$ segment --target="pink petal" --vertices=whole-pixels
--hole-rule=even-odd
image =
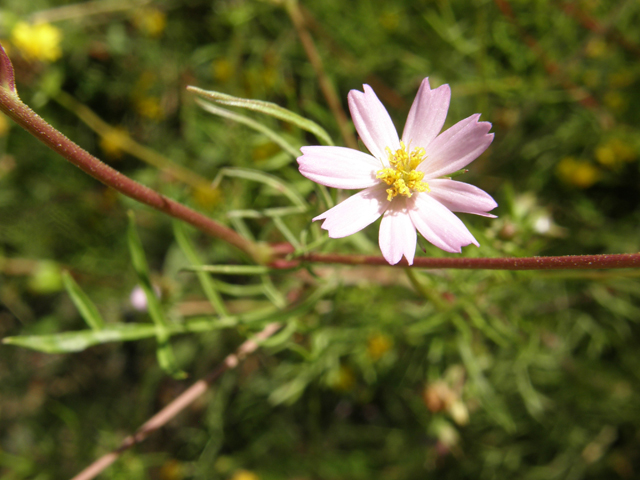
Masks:
[[[478,243],[459,218],[443,205],[433,198],[427,193],[415,193],[411,199],[413,202],[413,206],[409,205],[409,211],[410,217],[415,227],[423,236],[427,240],[439,248],[448,252],[457,253],[461,253],[461,247],[472,243],[479,247]]]
[[[430,188],[430,196],[442,204],[451,211],[457,212],[469,213],[492,218],[497,217],[487,212],[497,207],[497,204],[491,196],[479,188],[469,184],[448,179],[432,179],[428,181]]]
[[[404,199],[395,199],[385,213],[381,221],[379,236],[379,242],[380,248],[385,259],[392,265],[396,264],[402,259],[403,255],[407,258],[409,265],[413,264],[417,241],[416,230],[409,216]]]
[[[329,232],[329,237],[334,238],[342,238],[357,232],[369,225],[382,215],[388,207],[390,203],[387,199],[387,195],[385,191],[386,185],[382,184],[381,186],[374,187],[366,189],[350,197],[334,207],[313,219],[313,221],[325,219],[321,227]]]
[[[463,168],[474,160],[486,150],[493,140],[494,134],[487,134],[491,127],[490,122],[478,122],[479,114],[474,114],[456,124],[438,136],[425,148],[427,156],[424,162],[419,165],[418,169],[424,172],[426,179],[435,178],[454,172]]]
[[[449,106],[451,92],[448,85],[443,85],[434,90],[430,89],[428,78],[425,78],[421,85],[410,110],[404,129],[402,137],[403,142],[412,149],[419,147],[426,148],[440,132],[444,124]]]
[[[314,182],[330,187],[348,189],[357,189],[370,187],[379,184],[380,181],[376,179],[376,172],[384,167],[380,161],[368,154],[350,148],[327,146],[311,146],[301,148],[303,155],[297,159],[299,166],[300,173]]]
[[[388,157],[386,150],[388,146],[393,152],[399,148],[399,140],[397,132],[387,111],[375,94],[372,88],[368,85],[363,85],[364,93],[356,90],[351,90],[348,95],[348,102],[351,115],[357,131],[363,142],[373,156],[386,162]]]

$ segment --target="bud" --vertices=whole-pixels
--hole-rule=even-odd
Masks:
[[[6,52],[0,43],[0,87],[4,89],[9,90],[12,94],[17,95],[17,91],[15,85],[15,78],[13,66]]]

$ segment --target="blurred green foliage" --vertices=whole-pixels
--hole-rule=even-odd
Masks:
[[[405,273],[399,269],[325,266],[278,274],[222,275],[183,270],[191,265],[243,263],[238,253],[113,193],[55,155],[3,117],[0,121],[0,336],[51,335],[85,329],[83,318],[103,319],[106,327],[136,332],[138,341],[106,343],[76,353],[46,354],[9,345],[0,347],[0,473],[10,480],[67,478],[110,449],[193,381],[211,370],[242,341],[280,312],[285,329],[235,371],[226,373],[207,396],[104,472],[102,478],[159,479],[476,479],[633,479],[640,474],[639,284],[637,272],[528,272],[440,271]],[[640,3],[633,1],[575,0],[447,0],[326,1],[301,4],[308,27],[345,109],[347,90],[371,84],[400,128],[420,81],[429,75],[432,86],[449,83],[453,93],[447,126],[480,111],[497,136],[489,151],[471,165],[465,179],[491,193],[498,200],[497,219],[463,218],[482,246],[463,250],[469,256],[577,254],[640,251],[640,62]],[[126,174],[260,240],[306,244],[323,236],[309,220],[326,206],[322,191],[298,174],[293,156],[261,132],[202,111],[186,85],[273,102],[317,122],[341,145],[340,133],[285,9],[277,1],[239,0],[94,1],[5,0],[0,10],[0,36],[14,63],[20,97],[67,135]],[[60,54],[51,51],[51,32],[26,35],[35,43],[42,34],[47,51],[25,49],[14,30],[21,23],[48,22],[60,31]],[[165,338],[153,339],[151,317],[130,304],[129,296],[141,281],[152,299],[155,287]],[[275,131],[291,146],[320,143],[317,137],[258,113],[234,110]],[[375,226],[362,233],[315,247],[340,252],[377,253]],[[144,163],[129,138],[197,175],[190,184],[178,179],[170,163],[158,170]],[[133,268],[127,237],[127,209],[136,210],[136,227],[149,269]],[[161,343],[174,371],[185,370],[191,379],[171,379],[157,363],[157,343]],[[284,216],[255,214],[271,207],[297,207]],[[217,188],[203,187],[198,178],[211,180],[228,167]],[[427,256],[445,255],[432,246],[425,246]],[[105,123],[91,122],[87,108]],[[298,300],[304,308],[285,309]],[[276,181],[294,197],[274,187]]]

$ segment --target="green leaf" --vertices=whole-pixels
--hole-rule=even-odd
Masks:
[[[206,272],[227,275],[262,275],[270,272],[270,268],[265,266],[255,265],[203,265],[199,266],[187,267],[185,270]]]
[[[79,286],[68,272],[64,270],[62,277],[65,288],[82,317],[90,328],[94,330],[101,330],[104,326],[104,322],[94,303],[90,299]]]
[[[46,335],[33,335],[6,337],[1,341],[5,344],[18,346],[47,353],[65,353],[82,351],[92,346],[105,343],[141,340],[147,338],[157,337],[157,326],[152,324],[131,324],[117,323],[115,324],[106,324],[102,330],[86,330]],[[167,326],[165,331],[168,336],[189,333],[198,333],[245,325],[261,325],[275,321],[285,322],[294,317],[303,314],[313,307],[318,300],[335,288],[335,284],[329,283],[320,287],[300,303],[289,306],[283,310],[270,306],[252,311],[245,314],[233,316],[223,319],[206,316],[193,318],[183,323],[172,323]]]
[[[292,214],[302,213],[306,211],[306,207],[275,207],[271,208],[267,208],[260,211],[252,209],[240,210],[232,210],[227,213],[227,218],[273,218],[280,217]]]
[[[202,97],[220,104],[244,108],[266,114],[290,123],[313,134],[322,142],[327,145],[334,145],[330,137],[324,129],[314,122],[276,104],[269,102],[251,99],[245,99],[213,91],[208,91],[188,85],[187,89]]]
[[[14,345],[48,353],[65,353],[82,351],[92,346],[106,343],[131,341],[154,337],[158,334],[156,326],[151,324],[128,324],[109,324],[100,330],[85,330],[46,335],[31,335],[7,337],[2,340],[4,344]],[[198,319],[182,324],[170,325],[169,334],[176,334],[192,332],[200,332],[231,327],[238,324],[238,317],[222,321],[200,320]]]
[[[225,294],[237,297],[243,297],[260,295],[264,294],[263,286],[261,284],[241,285],[237,285],[224,282],[217,279],[211,279],[215,286],[216,286],[217,290]]]
[[[150,316],[155,324],[158,346],[156,351],[159,364],[164,371],[175,378],[184,378],[188,375],[177,367],[173,352],[168,341],[170,335],[167,328],[168,323],[166,319],[159,301],[154,292],[149,276],[148,265],[141,241],[137,232],[135,224],[135,217],[132,211],[129,211],[128,241],[130,253],[134,269],[138,277],[138,280],[147,298],[147,308]]]
[[[82,351],[92,346],[104,343],[129,341],[152,337],[156,334],[155,326],[148,324],[111,324],[100,330],[86,330],[74,332],[67,332],[49,335],[17,336],[4,338],[3,343],[27,348],[47,353],[65,353]]]
[[[196,275],[207,298],[214,308],[217,313],[223,318],[228,316],[228,312],[216,288],[209,275],[203,271],[196,271]],[[182,223],[174,220],[173,225],[174,235],[180,248],[193,266],[201,266],[202,264],[193,246],[188,238]]]
[[[228,167],[220,170],[220,171],[212,183],[212,188],[217,188],[223,177],[232,177],[255,181],[262,183],[268,186],[287,197],[293,204],[302,209],[307,209],[308,205],[304,198],[289,185],[277,177],[273,175],[254,170],[237,167]],[[297,213],[293,212],[286,211],[286,213]]]
[[[243,124],[263,134],[277,144],[294,158],[300,156],[300,152],[299,148],[292,145],[280,135],[271,129],[252,119],[243,115],[237,114],[204,101],[198,100],[197,102],[205,111],[234,121],[238,123]]]
[[[298,327],[297,323],[294,318],[287,323],[286,327],[276,334],[269,338],[262,341],[261,346],[269,348],[277,347],[285,342],[297,331]]]

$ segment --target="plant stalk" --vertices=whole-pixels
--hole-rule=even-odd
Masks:
[[[136,182],[107,165],[73,142],[39,116],[28,106],[21,101],[16,93],[11,92],[8,88],[0,88],[0,110],[43,143],[85,172],[99,181],[123,194],[170,216],[188,223],[203,232],[211,236],[225,241],[259,261],[260,253],[257,246],[231,229],[188,207]]]

